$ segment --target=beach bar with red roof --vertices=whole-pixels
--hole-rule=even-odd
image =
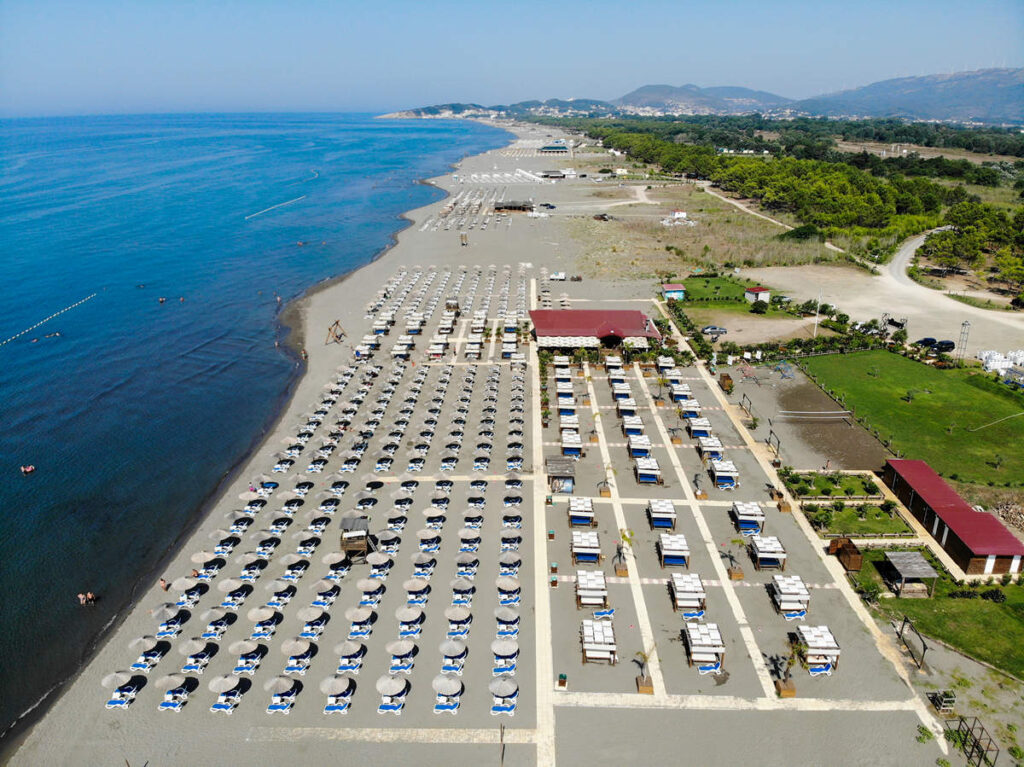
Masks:
[[[985,512],[976,511],[965,501],[923,460],[890,459],[883,470],[883,479],[896,495],[965,573],[970,575],[1016,573],[1021,572],[1024,543],[1011,533],[998,518]]]
[[[532,310],[530,314],[539,347],[571,349],[627,346],[634,348],[648,348],[648,339],[660,339],[661,335],[651,319],[640,310]]]

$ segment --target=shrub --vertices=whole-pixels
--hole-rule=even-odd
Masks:
[[[873,482],[869,480],[865,480],[863,484],[863,488],[866,495],[877,495],[879,491],[878,486]]]
[[[952,599],[972,599],[977,597],[979,593],[968,589],[963,590],[956,590],[949,592],[947,596]]]
[[[1008,573],[1002,576],[1001,581],[1001,585],[1005,587],[1010,585],[1012,581],[1012,575]]]
[[[980,594],[981,598],[997,603],[1002,603],[1006,602],[1006,595],[1001,589],[995,588],[993,589],[988,589]]]
[[[897,505],[894,501],[887,499],[880,504],[880,508],[885,512],[891,516],[896,509]]]

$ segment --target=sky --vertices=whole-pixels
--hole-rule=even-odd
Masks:
[[[806,2],[727,0],[512,1],[472,0],[277,0],[0,0],[0,117],[167,112],[342,111],[379,112],[452,101],[498,104],[536,98],[616,98],[644,84],[741,85],[797,99],[896,77],[1004,66],[1024,67],[1024,1],[814,0]]]

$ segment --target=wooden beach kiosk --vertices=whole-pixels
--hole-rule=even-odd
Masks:
[[[545,472],[548,476],[550,492],[554,493],[571,495],[574,491],[575,477],[575,461],[570,458],[559,457],[561,458],[546,458],[545,463]]]

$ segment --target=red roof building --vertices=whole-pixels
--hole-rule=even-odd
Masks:
[[[916,460],[892,459],[886,462],[883,476],[886,483],[903,503],[967,574],[995,574],[1020,572],[1024,545],[998,518],[988,513],[976,511],[965,501],[924,461]]]
[[[625,339],[660,339],[661,335],[651,319],[641,311],[635,310],[536,310],[529,312],[540,347],[559,346],[574,348],[603,345],[608,346],[618,345]],[[572,343],[567,340],[572,339],[582,343]],[[565,344],[555,339],[565,339]]]

